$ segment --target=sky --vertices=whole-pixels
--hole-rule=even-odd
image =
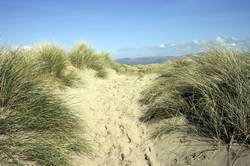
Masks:
[[[246,38],[250,37],[250,0],[0,0],[0,41],[16,45],[28,45],[45,41],[50,41],[61,45],[67,48],[71,47],[79,41],[85,41],[99,50],[103,50],[108,51],[118,56],[119,52],[128,48],[140,48],[150,46],[162,46],[162,43],[182,43],[201,40],[212,40],[222,36],[240,38]]]

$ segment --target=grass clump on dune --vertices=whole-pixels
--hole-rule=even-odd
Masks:
[[[74,72],[70,71],[67,70],[67,63],[66,54],[64,50],[52,44],[43,44],[38,47],[34,49],[36,51],[35,55],[40,65],[41,70],[45,75],[49,75],[51,76],[60,82],[67,86],[72,86],[75,80],[77,80],[76,74]]]
[[[1,82],[0,95],[1,98],[0,103],[1,116],[0,117],[0,165],[41,165],[48,166],[57,165],[64,166],[71,165],[69,154],[87,152],[87,146],[80,133],[80,127],[78,119],[63,103],[41,79],[39,72],[40,72],[40,66],[32,61],[27,61],[27,57],[20,55],[18,51],[9,51],[0,53],[0,78]]]
[[[104,62],[100,55],[93,49],[83,43],[80,43],[69,52],[69,57],[71,64],[75,67],[79,69],[83,69],[87,68],[88,69],[92,69],[96,71],[96,76],[99,77],[103,78],[107,77],[107,71],[106,71]]]
[[[115,70],[116,72],[120,72],[120,69],[121,65],[116,62],[114,61],[116,60],[113,60],[111,55],[109,54],[111,53],[104,52],[100,53],[101,62],[102,60],[103,62],[105,67],[108,68]]]
[[[199,135],[208,137],[216,140],[221,143],[228,144],[233,143],[250,144],[250,110],[250,57],[245,53],[224,49],[217,49],[216,48],[208,51],[200,56],[189,57],[188,59],[179,60],[168,63],[163,69],[159,78],[157,78],[152,86],[143,92],[142,102],[148,106],[141,120],[149,122],[149,121],[158,123],[162,120],[178,116],[184,116],[189,123],[197,129]]]

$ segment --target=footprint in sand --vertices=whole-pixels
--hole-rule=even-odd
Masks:
[[[93,158],[89,159],[84,158],[84,160],[78,165],[89,163],[91,163],[87,165],[96,166],[148,166],[157,165],[153,147],[149,147],[149,142],[144,142],[149,136],[147,135],[146,128],[143,123],[138,123],[139,114],[142,109],[138,103],[139,98],[139,94],[143,89],[142,87],[146,84],[144,79],[138,80],[136,76],[113,75],[106,80],[90,81],[85,88],[92,93],[83,93],[80,91],[74,94],[77,99],[82,101],[79,105],[79,110],[84,110],[81,108],[90,108],[91,111],[83,112],[82,116],[86,123],[91,125],[88,130],[89,133],[95,133],[95,135],[89,139],[94,139],[93,144],[97,145],[94,153],[96,153]],[[86,101],[86,98],[95,99]],[[83,114],[87,114],[87,117]]]

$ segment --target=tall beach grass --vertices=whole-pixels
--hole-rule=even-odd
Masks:
[[[52,166],[57,165],[64,166],[71,165],[71,161],[70,154],[75,153],[87,153],[88,147],[80,132],[82,132],[80,124],[78,119],[63,102],[49,87],[49,85],[40,78],[40,68],[39,64],[35,63],[25,56],[14,50],[7,51],[0,52],[0,78],[1,82],[0,95],[0,109],[1,113],[0,120],[0,165],[12,166],[13,165],[37,165]]]
[[[149,88],[144,91],[141,102],[148,106],[141,118],[142,121],[158,123],[163,120],[178,116],[184,116],[190,125],[194,126],[199,135],[211,138],[215,140],[220,144],[227,144],[238,143],[246,145],[250,144],[250,71],[250,57],[248,53],[241,52],[222,48],[213,48],[199,56],[189,57],[185,59],[168,62],[162,69],[160,75]]]
[[[92,69],[96,71],[96,76],[99,77],[103,78],[107,77],[107,72],[105,68],[104,59],[102,59],[100,55],[92,48],[86,44],[84,43],[80,43],[73,48],[71,50],[69,53],[69,57],[71,64],[75,67],[79,69]]]
[[[33,53],[32,51],[35,61],[36,59],[39,65],[40,65],[41,73],[45,75],[45,77],[49,76],[52,77],[52,80],[56,80],[60,83],[67,86],[72,86],[78,79],[76,75],[73,71],[69,71],[68,68],[68,64],[66,55],[65,50],[53,44],[49,43],[39,44],[38,46],[33,48]]]

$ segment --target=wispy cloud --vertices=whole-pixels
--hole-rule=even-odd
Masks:
[[[233,37],[223,37],[219,36],[213,40],[209,41],[200,40],[194,39],[193,41],[185,43],[162,43],[158,45],[160,46],[152,46],[137,48],[127,48],[119,49],[115,55],[117,57],[133,57],[152,56],[177,56],[187,54],[200,52],[207,48],[207,47],[212,45],[221,46],[232,48],[238,48],[242,50],[249,51],[250,51],[250,39],[246,39],[240,40]]]

